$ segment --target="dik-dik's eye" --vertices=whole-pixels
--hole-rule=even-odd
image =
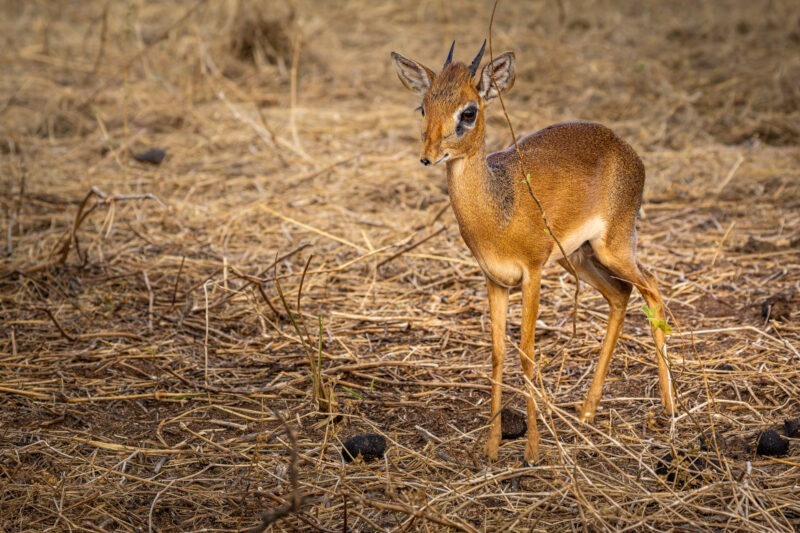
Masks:
[[[477,108],[474,106],[469,106],[461,112],[460,116],[460,120],[466,124],[470,124],[476,120],[477,114]]]
[[[425,112],[424,107],[425,106],[421,105],[416,109],[419,111],[420,111],[422,117],[426,116],[425,115]]]

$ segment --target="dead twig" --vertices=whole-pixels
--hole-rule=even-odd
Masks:
[[[446,227],[443,227],[429,235],[412,244],[408,245],[399,251],[378,263],[376,268],[379,268],[399,257],[409,252],[428,241],[437,236],[446,230]]]
[[[288,504],[263,513],[260,518],[261,522],[249,530],[250,533],[260,533],[279,520],[291,514],[300,512],[304,502],[305,496],[300,489],[298,477],[298,464],[297,441],[294,429],[287,422],[281,414],[276,409],[272,409],[272,413],[278,420],[285,432],[289,441],[290,460],[288,474],[292,492]]]
[[[73,335],[67,332],[49,308],[44,307],[40,309],[45,312],[59,331],[63,337],[71,342],[75,342],[81,340],[85,340],[99,338],[124,338],[136,341],[143,341],[142,337],[132,333],[120,331],[111,331],[95,332],[76,335]]]
[[[62,238],[63,243],[52,252],[52,253],[58,256],[53,263],[47,266],[65,263],[73,243],[75,248],[76,253],[81,263],[85,262],[86,258],[81,258],[79,243],[77,236],[78,230],[83,222],[93,211],[99,207],[105,206],[120,202],[143,200],[153,200],[163,207],[168,207],[157,197],[151,193],[124,195],[118,195],[108,196],[93,185],[80,204],[73,221],[72,227],[64,239]],[[98,199],[92,206],[87,209],[87,205],[94,196]]]

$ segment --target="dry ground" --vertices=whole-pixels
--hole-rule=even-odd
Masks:
[[[684,413],[672,422],[660,415],[653,344],[638,296],[633,301],[595,425],[581,426],[573,414],[586,393],[608,308],[596,292],[582,291],[576,339],[569,341],[572,279],[556,267],[546,270],[538,340],[544,459],[534,468],[521,468],[522,440],[505,442],[498,463],[487,465],[481,453],[487,419],[489,335],[484,280],[459,235],[447,198],[443,170],[419,166],[417,101],[396,79],[388,58],[393,49],[438,68],[453,37],[458,60],[470,60],[487,34],[491,2],[191,2],[3,1],[0,10],[0,169],[3,255],[0,287],[0,531],[69,530],[240,530],[260,525],[263,513],[291,503],[294,479],[305,498],[274,530],[714,530],[791,531],[800,527],[800,447],[796,438],[783,458],[755,454],[758,432],[800,418],[800,311],[800,9],[796,1],[708,2],[502,2],[495,22],[493,47],[517,51],[519,77],[506,102],[518,132],[576,118],[601,121],[615,129],[641,152],[649,173],[640,241],[641,256],[660,277],[675,333],[669,342]],[[385,460],[344,464],[340,441],[363,432],[379,433],[390,441]],[[507,400],[521,409],[525,390],[513,352],[507,363]],[[490,110],[488,143],[498,149],[511,140],[499,109]],[[131,156],[153,146],[167,150],[159,166],[136,162]],[[520,301],[512,297],[510,339],[517,339]],[[659,460],[673,451],[672,475],[659,474]]]

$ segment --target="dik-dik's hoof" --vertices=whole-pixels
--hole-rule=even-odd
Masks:
[[[487,442],[485,448],[485,453],[489,461],[492,462],[497,461],[498,457],[499,439],[495,440],[490,438]]]
[[[540,462],[540,458],[538,448],[535,448],[528,446],[525,451],[525,454],[523,462],[523,466],[537,466]]]
[[[580,408],[578,412],[579,414],[579,420],[583,423],[592,424],[595,420],[596,410],[584,404]]]
[[[664,414],[669,417],[676,417],[680,414],[678,409],[674,403],[670,401],[666,401],[662,398],[662,403]]]
[[[498,459],[499,455],[498,450],[489,450],[487,446],[487,448],[485,451],[486,456],[488,461],[491,462],[496,462]]]

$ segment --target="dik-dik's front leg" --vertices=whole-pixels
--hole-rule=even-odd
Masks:
[[[534,346],[535,328],[538,311],[540,292],[541,270],[532,268],[524,277],[522,287],[522,295],[523,303],[522,310],[520,358],[524,374],[530,383],[534,385],[534,365],[535,359]],[[533,396],[533,390],[528,390],[526,396],[527,418],[527,441],[524,456],[526,463],[537,463],[539,459],[539,436],[536,415],[536,406]]]
[[[502,399],[502,377],[505,354],[505,339],[508,296],[508,289],[499,285],[487,278],[488,293],[492,334],[492,370],[490,428],[489,435],[486,445],[486,453],[490,460],[495,461],[498,456],[498,449],[502,436],[500,412]]]

